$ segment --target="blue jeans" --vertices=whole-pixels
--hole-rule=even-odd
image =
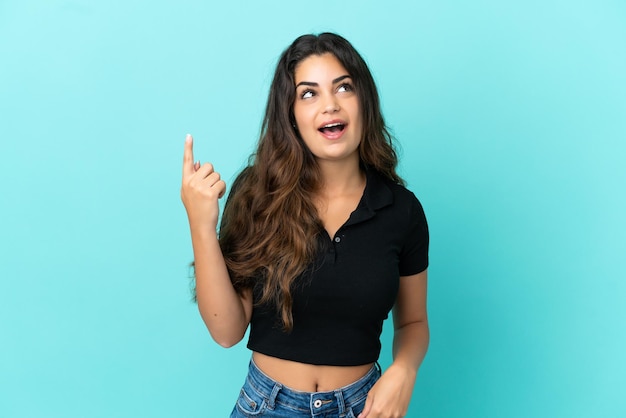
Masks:
[[[251,361],[249,367],[249,372],[236,404],[231,414],[230,418],[263,417],[280,418],[284,417],[345,418],[355,418],[364,408],[367,395],[370,389],[380,377],[381,373],[377,364],[363,377],[351,384],[332,391],[322,392],[302,392],[291,389],[273,380],[265,374]]]

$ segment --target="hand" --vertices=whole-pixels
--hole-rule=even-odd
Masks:
[[[220,179],[219,173],[215,172],[211,163],[205,163],[201,166],[199,162],[194,163],[193,152],[193,138],[188,134],[185,141],[181,194],[181,198],[186,209],[191,229],[197,228],[206,229],[215,232],[219,213],[218,199],[224,195],[226,187],[225,182]]]
[[[358,418],[400,418],[406,415],[411,397],[416,377],[416,373],[412,370],[401,366],[392,364],[376,383],[369,391],[364,409]]]

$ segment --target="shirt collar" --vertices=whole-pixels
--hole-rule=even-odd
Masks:
[[[357,208],[353,213],[346,225],[359,223],[367,220],[375,216],[375,212],[380,209],[393,203],[393,193],[381,175],[377,171],[372,168],[366,168],[366,186],[362,197]]]
[[[368,168],[366,171],[367,182],[363,197],[368,207],[375,211],[393,203],[393,196],[392,192],[381,175],[372,168]]]

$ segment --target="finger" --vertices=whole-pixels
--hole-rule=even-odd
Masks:
[[[221,179],[219,173],[212,173],[207,176],[198,184],[200,189],[207,190],[211,190],[211,195],[215,196],[215,193],[217,193],[217,198],[219,199],[223,197],[226,192],[226,183]]]
[[[224,181],[223,180],[219,180],[213,187],[214,187],[219,191],[218,198],[218,199],[223,197],[225,193],[226,187],[226,185]]]
[[[226,188],[226,184],[220,177],[219,173],[213,172],[205,178],[202,181],[205,187],[210,187],[213,191],[218,193],[218,199],[224,196]]]
[[[371,409],[373,400],[371,396],[368,396],[366,400],[366,402],[363,411],[359,414],[357,418],[365,418],[368,416]]]
[[[210,163],[205,163],[201,165],[198,163],[196,164],[200,167],[194,172],[198,175],[195,177],[202,179],[208,176],[214,172],[214,168],[212,164]]]
[[[204,178],[204,183],[211,187],[212,187],[218,182],[221,180],[221,175],[217,172],[214,171]]]
[[[194,173],[197,170],[194,170],[193,147],[193,139],[191,135],[187,134],[185,141],[183,163],[183,177],[186,177]]]
[[[194,171],[196,171],[200,168],[201,164],[200,166],[200,161],[198,161],[194,163]]]

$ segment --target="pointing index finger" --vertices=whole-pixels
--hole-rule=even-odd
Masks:
[[[183,163],[183,177],[193,174],[195,172],[194,168],[193,151],[193,139],[191,135],[187,133],[185,141]]]

